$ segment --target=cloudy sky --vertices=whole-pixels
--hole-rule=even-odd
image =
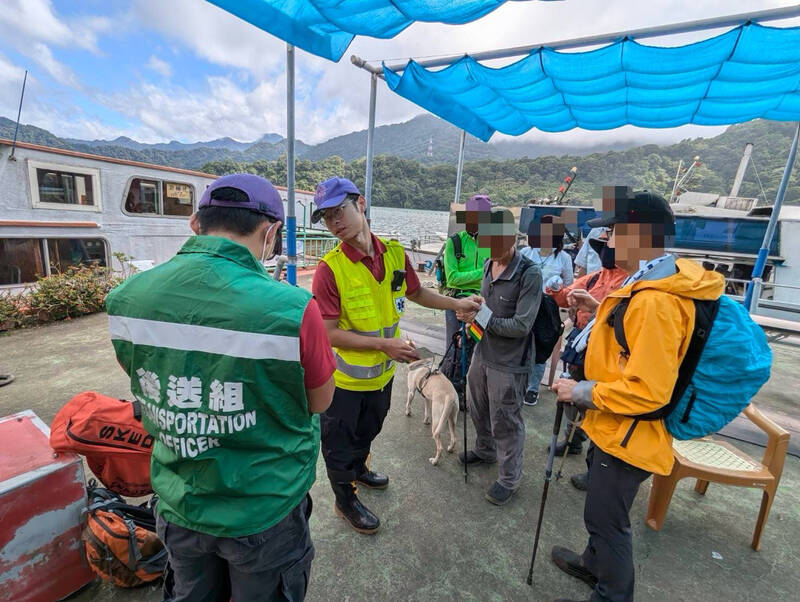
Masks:
[[[126,135],[143,142],[208,140],[225,136],[244,141],[256,140],[263,132],[285,132],[285,43],[202,0],[3,0],[0,10],[0,115],[15,118],[24,69],[30,70],[22,120],[66,137],[93,139]],[[313,144],[343,133],[366,128],[369,74],[350,65],[350,53],[369,59],[392,59],[488,50],[738,13],[793,4],[793,0],[566,0],[562,2],[510,2],[477,22],[460,26],[416,23],[392,40],[356,39],[338,64],[297,51],[297,137]],[[559,134],[527,133],[529,139],[557,137],[570,143],[611,141],[668,142],[691,136],[716,134],[720,129],[690,126],[669,130],[645,130],[629,127],[602,133],[576,130]],[[379,124],[405,121],[423,110],[388,92],[380,82],[376,118]],[[648,41],[653,44],[673,45],[709,36],[709,32]]]

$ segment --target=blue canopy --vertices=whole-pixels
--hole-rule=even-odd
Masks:
[[[501,68],[490,68],[467,56],[437,72],[410,61],[401,74],[384,67],[383,72],[389,89],[486,142],[496,131],[517,136],[533,128],[554,132],[578,128],[601,131],[629,124],[650,128],[668,128],[686,124],[717,125],[736,123],[761,118],[784,121],[800,119],[800,28],[775,28],[750,23],[704,41],[678,47],[651,47],[627,38],[588,52],[559,52],[542,46],[515,63]]]
[[[380,38],[391,38],[416,21],[462,24],[479,19],[509,1],[531,1],[526,0],[402,0],[208,0],[208,1],[289,43],[319,56],[338,62],[356,34]]]

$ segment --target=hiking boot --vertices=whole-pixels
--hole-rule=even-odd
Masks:
[[[523,401],[523,404],[529,406],[535,406],[538,402],[538,391],[526,391]]]
[[[371,489],[387,489],[389,482],[389,477],[381,473],[368,470],[355,479],[357,483]]]
[[[568,455],[580,455],[583,451],[583,443],[574,439],[569,445],[566,439],[560,442],[558,442],[555,448],[555,456],[560,457],[564,455],[565,448],[568,446]],[[547,451],[550,452],[550,446],[548,445]]]
[[[361,503],[356,494],[356,488],[350,483],[332,483],[332,487],[335,495],[335,513],[342,518],[356,531],[363,534],[373,534],[378,531],[380,524],[378,517],[373,514],[368,508]]]
[[[501,485],[499,482],[495,481],[486,494],[486,499],[491,503],[495,505],[505,505],[511,498],[515,492],[515,490],[509,489]]]
[[[10,384],[14,381],[15,377],[13,375],[9,374],[0,374],[0,387],[3,386]]]
[[[483,464],[494,464],[497,460],[486,460],[478,456],[473,450],[469,450],[466,455],[466,465]],[[458,456],[458,460],[461,465],[465,465],[465,457],[463,452],[459,452]]]
[[[553,546],[551,553],[551,558],[557,567],[569,575],[578,578],[592,588],[596,586],[598,580],[587,568],[582,565],[581,557],[573,551],[561,546]]]
[[[580,491],[587,491],[589,484],[589,471],[577,474],[570,477],[570,481],[573,486]]]

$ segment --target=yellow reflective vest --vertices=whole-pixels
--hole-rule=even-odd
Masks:
[[[382,282],[377,282],[370,271],[361,261],[353,262],[342,252],[340,244],[322,258],[333,273],[340,296],[340,314],[338,325],[340,329],[367,336],[387,338],[400,336],[399,321],[405,305],[406,282],[404,277],[398,291],[390,290],[395,270],[405,270],[405,251],[397,241],[380,240],[387,248],[383,256],[385,275]],[[394,361],[381,351],[349,349],[333,347],[337,366],[334,376],[336,386],[346,390],[361,391],[380,390],[392,379],[395,369]]]

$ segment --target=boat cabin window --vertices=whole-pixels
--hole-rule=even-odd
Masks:
[[[95,169],[33,161],[29,161],[28,165],[33,207],[91,211],[100,211],[100,171]]]
[[[125,211],[132,214],[140,214],[189,217],[192,213],[194,206],[194,187],[190,184],[140,178],[133,178],[130,182],[125,198]]]
[[[52,238],[48,239],[32,238],[0,238],[0,285],[11,285],[35,282],[39,277],[64,272],[71,266],[90,265],[108,266],[107,248],[104,240],[97,238]]]

